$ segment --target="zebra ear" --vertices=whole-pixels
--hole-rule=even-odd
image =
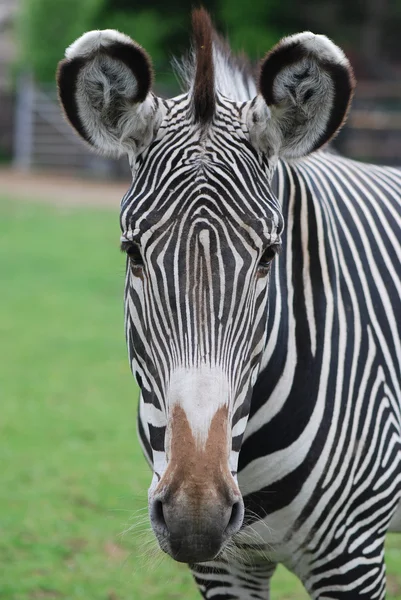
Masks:
[[[59,63],[57,74],[59,98],[69,121],[81,137],[106,155],[117,156],[125,152],[129,154],[137,151],[150,143],[162,119],[160,102],[150,91],[153,77],[150,59],[144,50],[127,36],[113,30],[87,32],[68,47],[65,54],[66,58]]]
[[[338,131],[346,119],[355,85],[352,68],[341,49],[325,36],[306,32],[285,38],[270,51],[262,63],[259,81],[259,95],[252,101],[248,115],[248,125],[253,143],[268,154],[289,158],[301,157],[317,149],[330,140]]]

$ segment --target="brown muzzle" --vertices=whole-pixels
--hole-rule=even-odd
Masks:
[[[229,455],[227,406],[220,407],[212,419],[206,443],[201,444],[195,439],[184,410],[178,404],[172,408],[171,420],[168,465],[159,483],[149,499],[149,508],[152,527],[162,549],[178,561],[188,563],[202,562],[213,559],[222,549],[226,541],[239,530],[242,524],[244,511],[242,498],[236,482],[229,469]]]

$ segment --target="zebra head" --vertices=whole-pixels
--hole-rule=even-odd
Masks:
[[[193,13],[195,48],[193,64],[183,65],[190,89],[181,96],[165,101],[151,92],[152,74],[150,60],[144,50],[127,36],[112,30],[88,32],[69,47],[58,71],[60,98],[69,121],[83,138],[104,154],[128,154],[133,174],[133,184],[121,203],[121,245],[127,256],[125,304],[127,342],[132,369],[141,388],[139,427],[144,448],[155,472],[149,492],[149,507],[152,526],[163,550],[182,562],[199,562],[214,558],[242,525],[245,510],[237,481],[238,458],[250,408],[251,396],[266,346],[270,265],[280,248],[284,221],[270,183],[279,157],[290,159],[304,156],[329,140],[339,128],[348,109],[353,83],[349,64],[341,50],[325,37],[306,32],[282,40],[261,63],[258,90],[247,68],[230,55],[224,43],[213,32],[208,15],[202,10]]]

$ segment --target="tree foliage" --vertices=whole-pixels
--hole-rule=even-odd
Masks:
[[[304,0],[301,5],[293,0],[253,0],[251,5],[245,0],[204,0],[202,4],[210,11],[218,27],[227,37],[235,50],[244,50],[253,60],[261,58],[281,36],[308,29],[331,36],[349,52],[357,65],[363,65],[362,76],[388,75],[388,69],[382,67],[390,60],[398,58],[398,39],[401,22],[401,0],[371,0],[350,2],[346,0]],[[91,29],[116,28],[128,34],[144,46],[152,57],[156,69],[158,82],[171,83],[171,72],[169,61],[173,55],[181,55],[188,48],[190,10],[188,3],[182,0],[120,0],[22,0],[18,28],[20,46],[21,66],[31,69],[41,82],[50,82],[54,80],[55,66],[69,44],[85,31]]]
[[[54,80],[55,65],[64,54],[65,48],[84,31],[91,28],[99,8],[103,4],[103,0],[45,0],[24,0],[21,4],[21,10],[17,24],[17,32],[18,36],[21,68],[32,70],[41,82],[50,82]]]

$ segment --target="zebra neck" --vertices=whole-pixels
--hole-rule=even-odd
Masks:
[[[251,417],[263,403],[270,401],[273,416],[291,397],[296,404],[295,409],[299,412],[299,397],[319,382],[313,382],[314,372],[320,372],[315,367],[321,363],[327,305],[326,287],[330,285],[334,266],[328,252],[323,252],[324,262],[321,249],[327,245],[327,225],[322,217],[321,199],[305,181],[305,175],[297,166],[279,163],[273,183],[275,192],[281,203],[285,225],[282,253],[274,260],[271,275],[269,297],[269,314],[265,349],[258,378],[252,399]],[[305,416],[313,410],[314,399],[308,398],[303,404]],[[291,393],[296,388],[297,394]]]

